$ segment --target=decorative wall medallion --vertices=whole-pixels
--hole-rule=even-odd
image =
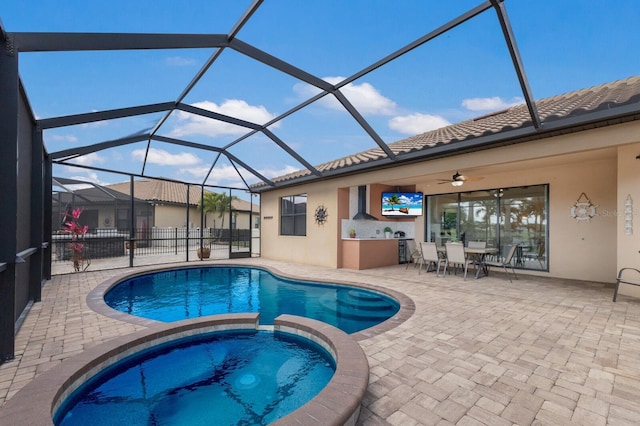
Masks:
[[[591,203],[585,193],[582,193],[576,202],[571,208],[571,216],[578,222],[586,221],[590,221],[592,217],[597,215],[596,209],[598,206]]]
[[[320,205],[316,208],[315,213],[315,220],[316,224],[320,225],[324,225],[327,220],[328,216],[327,209],[322,205]]]

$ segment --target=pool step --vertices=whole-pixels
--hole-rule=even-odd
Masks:
[[[396,310],[398,308],[391,304],[384,296],[363,292],[356,290],[351,290],[347,292],[339,292],[337,299],[337,304],[341,306],[357,310],[370,311],[376,311],[387,312]]]

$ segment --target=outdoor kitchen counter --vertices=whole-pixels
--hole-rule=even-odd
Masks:
[[[343,268],[360,270],[386,266],[395,265],[399,263],[398,254],[398,244],[399,238],[343,238],[341,242],[342,244],[342,252],[341,259]]]

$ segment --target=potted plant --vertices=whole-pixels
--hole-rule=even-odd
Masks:
[[[199,259],[206,259],[210,258],[210,256],[211,248],[209,247],[203,246],[205,247],[199,248],[197,250],[197,254]]]
[[[350,228],[349,230],[349,234],[350,238],[354,238],[356,237],[356,233],[355,228]]]
[[[391,236],[392,232],[393,232],[391,228],[387,226],[387,227],[384,228],[385,237],[387,238],[391,238]]]
[[[212,239],[210,238],[204,238],[203,241],[202,247],[198,247],[197,251],[197,255],[199,259],[206,259],[210,258],[211,250]]]
[[[64,213],[65,220],[64,225],[63,232],[69,234],[71,242],[67,244],[67,246],[71,253],[71,259],[75,272],[85,271],[90,266],[91,262],[87,255],[87,252],[85,244],[85,236],[89,229],[88,225],[80,225],[79,221],[82,211],[80,208],[76,208],[70,213]]]

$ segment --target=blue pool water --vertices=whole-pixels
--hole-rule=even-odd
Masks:
[[[347,286],[323,284],[283,279],[261,269],[244,267],[203,267],[181,269],[152,273],[132,278],[118,284],[106,293],[105,302],[114,309],[140,317],[167,322],[216,314],[250,312],[260,312],[260,324],[273,324],[273,320],[280,314],[293,314],[326,322],[348,333],[354,333],[381,323],[395,314],[399,309],[399,303],[392,298],[380,293]]]
[[[295,410],[314,397],[327,385],[336,370],[334,360],[321,346],[291,334],[249,331],[211,332],[203,336],[187,338],[165,344],[140,352],[109,367],[81,386],[63,404],[53,418],[55,426],[126,425],[183,425],[187,426],[212,425],[258,425],[271,423]]]

